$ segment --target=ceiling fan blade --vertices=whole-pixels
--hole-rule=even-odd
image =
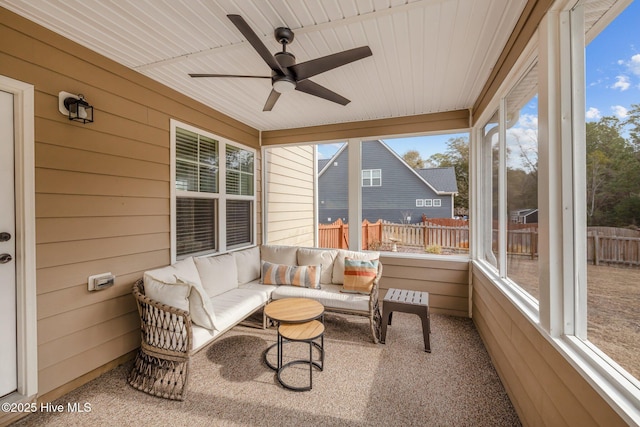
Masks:
[[[274,72],[280,74],[284,74],[284,72],[277,61],[257,35],[240,15],[235,15],[231,14],[227,16],[243,35],[247,40]]]
[[[219,74],[208,74],[190,73],[189,76],[193,78],[198,78],[217,77],[221,77],[242,78],[262,78],[269,79],[272,77],[268,76],[263,76],[245,75],[241,75]]]
[[[289,67],[289,69],[293,71],[297,80],[303,80],[324,72],[347,64],[364,58],[372,55],[371,49],[367,46],[363,46],[311,60]]]
[[[347,105],[350,101],[349,99],[345,98],[338,94],[320,85],[309,80],[303,80],[298,82],[297,83],[296,90],[312,95],[337,103],[343,105]]]
[[[271,111],[273,108],[276,102],[280,96],[280,93],[272,89],[266,102],[264,106],[263,111]]]

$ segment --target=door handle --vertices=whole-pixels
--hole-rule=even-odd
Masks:
[[[10,240],[11,238],[11,234],[7,232],[0,232],[0,242],[5,242]]]
[[[0,264],[4,264],[9,262],[12,260],[12,256],[10,254],[4,253],[5,254],[0,254]]]

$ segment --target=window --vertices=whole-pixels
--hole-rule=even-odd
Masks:
[[[498,112],[493,116],[485,127],[483,183],[491,182],[485,188],[486,202],[483,207],[486,220],[484,229],[487,234],[485,241],[485,259],[497,268],[500,276],[510,278],[506,283],[524,290],[538,300],[538,271],[537,234],[538,180],[537,165],[538,143],[537,120],[537,63],[531,66],[501,102]],[[521,217],[523,224],[512,224],[520,221]]]
[[[517,225],[506,225],[506,276],[537,300],[539,299],[539,284],[537,244],[538,240],[538,223],[537,219],[538,197],[538,115],[537,93],[538,68],[536,63],[507,95],[504,107],[506,116],[505,175],[506,193],[504,203],[506,207],[505,214],[511,224],[515,215]]]
[[[416,207],[424,207],[425,205],[425,200],[421,199],[416,199]]]
[[[433,199],[432,201],[433,207],[440,207],[442,206],[441,201],[442,203],[441,199]]]
[[[474,186],[474,216],[479,228],[475,257],[492,281],[542,333],[582,374],[619,413],[629,414],[640,406],[640,360],[638,356],[640,313],[637,304],[640,273],[637,243],[640,238],[637,226],[640,221],[640,146],[638,142],[640,106],[637,101],[640,75],[634,67],[640,59],[636,49],[640,41],[640,33],[634,30],[640,16],[640,2],[601,2],[588,0],[569,5],[560,13],[547,15],[546,30],[559,29],[557,36],[535,38],[513,70],[521,71],[507,82],[481,120],[484,127],[475,129],[474,160],[477,182]]]
[[[586,80],[583,84],[586,105],[582,106],[584,122],[579,124],[585,132],[575,142],[584,175],[576,174],[576,182],[580,183],[576,193],[582,196],[579,207],[583,214],[578,217],[577,228],[584,245],[576,255],[579,272],[586,280],[586,295],[583,309],[577,309],[577,323],[585,325],[574,332],[578,337],[596,346],[636,379],[640,379],[640,359],[637,352],[640,347],[640,311],[638,305],[640,274],[640,232],[637,227],[640,220],[640,134],[640,68],[640,56],[637,52],[640,36],[637,30],[637,23],[640,16],[640,1],[636,0],[596,35],[588,32],[594,27],[589,4],[584,5],[584,26],[587,31],[584,62],[576,64],[584,73]],[[610,79],[610,84],[603,83],[603,79]]]
[[[381,186],[381,169],[370,169],[368,170],[362,170],[362,186],[365,187],[377,186]]]
[[[190,255],[197,255],[226,250],[253,244],[255,232],[255,166],[254,162],[255,152],[198,129],[172,121],[172,153],[174,159],[175,257],[180,258]],[[224,165],[220,165],[220,158],[225,159]]]
[[[431,199],[425,199],[424,202],[424,206],[427,207],[432,207],[433,205],[433,200]]]
[[[498,268],[498,261],[497,254],[499,237],[498,222],[498,182],[499,176],[498,172],[499,162],[499,115],[497,110],[482,128],[482,135],[480,160],[481,180],[482,184],[479,187],[482,195],[479,199],[480,204],[479,208],[483,214],[481,218],[482,224],[482,238],[483,258],[495,268]]]

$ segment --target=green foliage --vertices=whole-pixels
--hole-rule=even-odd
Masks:
[[[640,105],[632,105],[631,114],[623,123],[617,117],[604,117],[597,122],[590,122],[586,124],[587,211],[587,221],[589,226],[606,226],[623,227],[640,224],[640,142],[638,138],[640,134]]]
[[[425,249],[426,254],[427,253],[434,254],[441,254],[442,252],[442,248],[440,245],[436,244],[432,245],[428,245]]]
[[[437,167],[453,167],[456,175],[458,190],[458,196],[455,197],[455,208],[468,210],[469,204],[469,143],[467,137],[450,138],[447,144],[447,150],[443,153],[438,153],[433,155],[429,158],[429,162],[433,164]]]
[[[407,150],[402,157],[407,164],[414,169],[421,169],[425,167],[425,160],[422,159],[420,153],[416,150]]]

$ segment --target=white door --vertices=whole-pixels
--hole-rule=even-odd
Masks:
[[[15,217],[14,144],[14,95],[0,90],[0,339],[2,343],[0,347],[0,398],[17,390],[17,342],[16,319],[16,306]]]

